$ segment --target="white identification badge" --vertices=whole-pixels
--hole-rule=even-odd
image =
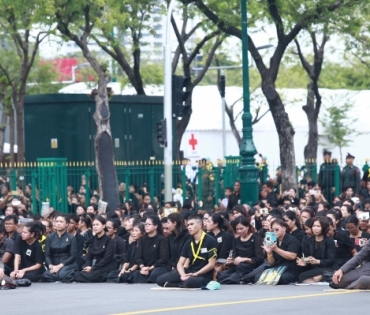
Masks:
[[[26,251],[26,255],[28,256],[31,256],[32,251],[29,249]]]
[[[222,237],[218,237],[220,238],[217,238],[217,242],[220,243],[222,243]]]
[[[201,248],[201,253],[207,253],[208,252],[207,248]]]

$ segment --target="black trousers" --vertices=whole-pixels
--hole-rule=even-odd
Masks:
[[[88,273],[88,272],[81,271],[77,273],[76,274],[73,279],[73,281],[78,282],[92,283],[101,282],[106,282],[107,278],[107,275],[113,270],[117,269],[117,267],[116,263],[112,261],[111,263],[110,263],[106,266],[97,270],[94,270]]]
[[[207,285],[211,280],[210,278],[203,277],[201,276],[188,278],[186,281],[182,281],[180,275],[176,269],[173,270],[157,278],[157,284],[163,288],[166,283],[166,287],[172,287],[193,288],[199,288]]]
[[[218,282],[222,284],[239,284],[243,277],[253,271],[253,265],[245,263],[242,263],[238,265],[233,267],[232,267],[227,270],[218,273],[217,278]]]
[[[133,283],[156,283],[159,276],[163,275],[169,271],[171,267],[156,267],[148,274],[150,275],[145,275],[141,274],[139,270],[134,271],[129,278],[128,282]]]
[[[63,281],[68,277],[70,277],[79,270],[79,266],[77,264],[73,264],[71,265],[67,265],[60,269],[58,273],[51,273],[50,270],[45,271],[43,275],[42,276],[42,281],[45,282],[52,282]]]
[[[121,270],[114,270],[109,273],[107,277],[107,282],[110,283],[127,283],[129,280],[132,274],[133,273],[123,273],[119,278],[118,275]]]
[[[303,272],[299,275],[299,282],[303,282],[303,281],[320,275],[323,276],[323,269],[319,267],[315,267]]]
[[[32,282],[39,282],[41,280],[44,270],[45,270],[43,266],[40,269],[36,270],[29,271],[24,274],[23,279],[27,279],[31,281]]]

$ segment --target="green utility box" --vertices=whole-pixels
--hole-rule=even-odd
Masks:
[[[95,161],[94,146],[94,137],[96,128],[93,116],[95,109],[95,101],[84,94],[49,94],[27,96],[25,103],[25,151],[26,161],[35,161],[40,157],[56,158],[65,157],[69,161]],[[163,97],[151,96],[128,96],[118,95],[112,97],[109,103],[111,115],[110,119],[115,157],[116,161],[128,161],[149,160],[153,157],[157,160],[163,160],[163,148],[160,147],[156,138],[156,123],[163,119]],[[176,146],[175,120],[174,122],[173,145]]]

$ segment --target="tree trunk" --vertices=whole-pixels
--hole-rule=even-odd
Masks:
[[[24,130],[24,108],[22,103],[22,106],[17,106],[15,112],[16,116],[16,120],[17,140],[17,145],[18,149],[17,154],[17,161],[20,162],[24,162],[25,160],[25,151]]]
[[[286,190],[297,187],[296,178],[296,168],[294,144],[294,136],[295,132],[289,120],[288,114],[286,113],[281,99],[275,88],[274,84],[269,82],[262,82],[262,89],[265,96],[268,101],[269,105],[279,137],[280,155],[282,175],[282,179],[283,189]]]
[[[110,123],[110,114],[107,88],[107,84],[110,78],[103,73],[99,75],[98,88],[97,92],[95,96],[96,109],[93,117],[95,121],[97,129],[95,137],[95,141],[94,145],[95,149],[95,154],[96,168],[98,176],[100,199],[108,203],[107,211],[114,211],[117,207],[119,203],[118,192],[118,187],[116,171],[114,160],[114,153],[113,146]]]
[[[308,92],[307,97],[307,101],[306,105],[302,107],[303,110],[306,114],[309,126],[309,131],[308,140],[306,145],[304,149],[304,156],[305,160],[317,160],[318,138],[318,119],[315,108],[314,109],[315,95],[312,82],[307,87]]]
[[[185,132],[190,120],[192,112],[192,106],[191,108],[192,100],[192,90],[191,93],[188,99],[187,103],[187,107],[186,105],[183,111],[183,115],[181,120],[176,120],[176,155],[178,159],[181,159],[180,152],[181,143],[183,135]],[[190,101],[190,106],[189,104]]]
[[[7,116],[5,105],[2,100],[0,100],[3,105],[2,108],[1,118],[0,125],[0,160],[1,162],[4,154],[5,133],[5,131],[7,123],[7,119],[8,115]]]
[[[10,149],[9,153],[10,152],[9,156],[10,158],[10,162],[14,163],[14,153],[15,135],[15,126],[14,111],[13,106],[12,106],[9,113],[9,123],[10,137],[9,141]]]

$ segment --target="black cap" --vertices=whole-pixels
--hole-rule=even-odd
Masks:
[[[332,155],[332,152],[325,149],[323,149],[323,155]]]
[[[355,157],[349,153],[347,153],[346,159],[355,159]]]

